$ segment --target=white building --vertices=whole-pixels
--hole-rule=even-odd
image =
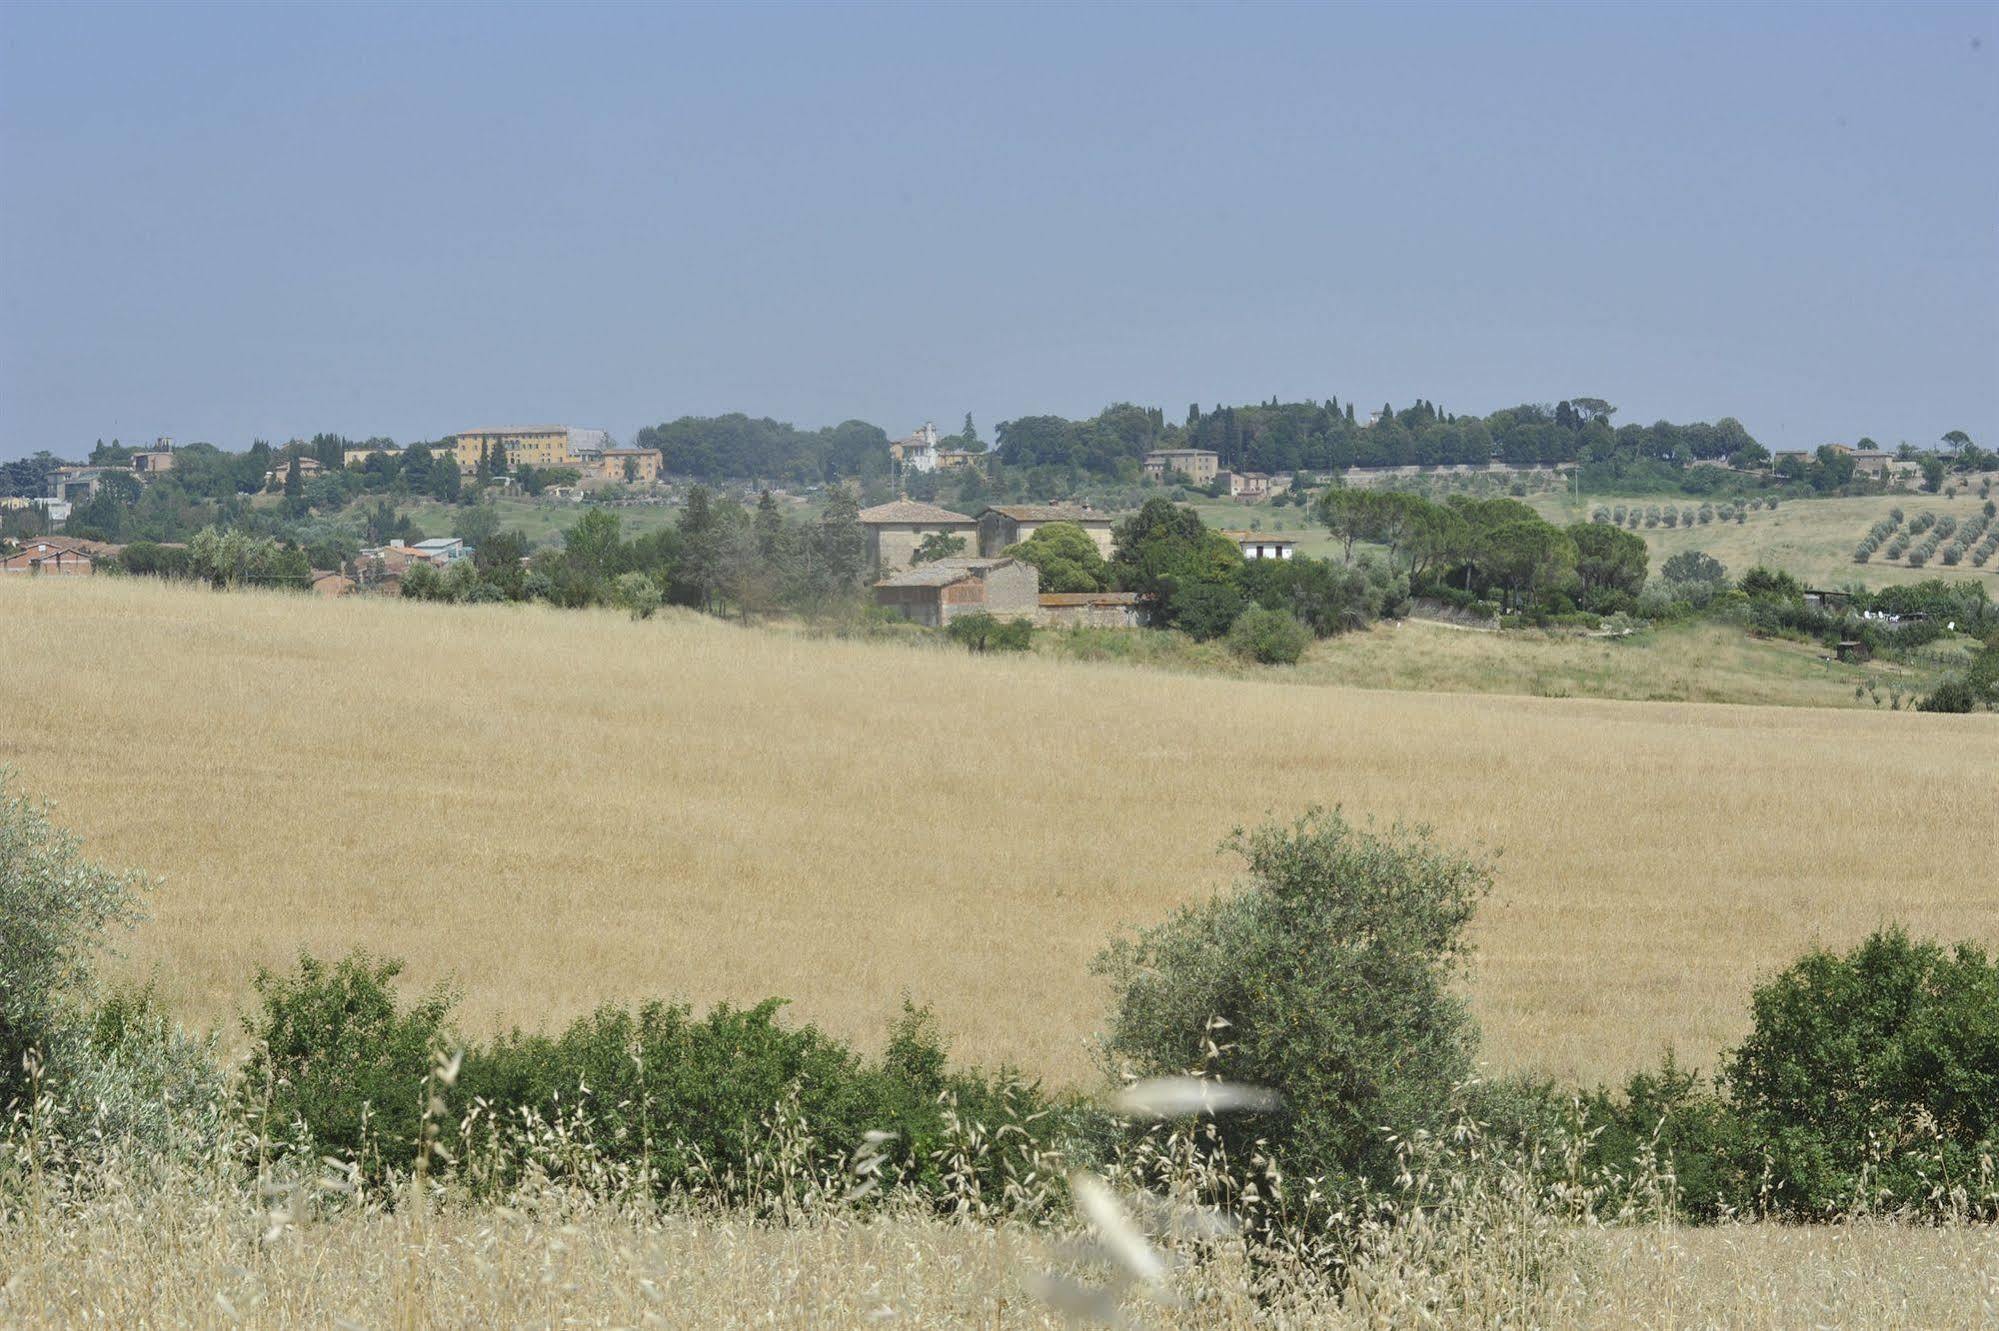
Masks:
[[[898,466],[906,471],[933,472],[939,468],[939,436],[933,423],[927,422],[920,430],[890,444],[891,456]]]
[[[1223,531],[1223,535],[1237,544],[1245,559],[1292,559],[1295,552],[1295,540],[1286,536],[1250,531]]]

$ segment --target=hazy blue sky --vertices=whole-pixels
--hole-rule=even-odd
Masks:
[[[1459,412],[1586,393],[1621,405],[1620,420],[1739,418],[1766,444],[1797,446],[1862,435],[1927,444],[1952,427],[1999,444],[1999,23],[1994,6],[1406,7],[926,8],[39,5],[0,4],[0,456],[165,435],[234,447],[321,430],[412,439],[484,424],[554,420],[631,431],[679,415],[745,410],[815,426],[857,416],[894,430],[1046,412],[1083,416],[1116,399],[1165,406],[1335,394],[1371,405],[1426,397]]]

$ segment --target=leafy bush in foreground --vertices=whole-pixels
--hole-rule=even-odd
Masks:
[[[256,1048],[242,1089],[246,1106],[262,1115],[266,1140],[288,1140],[302,1131],[314,1149],[354,1163],[377,1184],[416,1161],[426,1122],[426,1076],[438,1051],[463,1049],[450,1092],[428,1111],[455,1148],[499,1171],[487,1184],[503,1188],[520,1165],[522,1136],[559,1140],[643,1179],[659,1192],[688,1191],[757,1206],[768,1199],[773,1168],[815,1179],[840,1175],[868,1133],[884,1133],[881,1185],[904,1184],[939,1198],[946,1193],[947,1144],[962,1121],[1018,1128],[966,1157],[954,1186],[998,1190],[1057,1134],[1073,1127],[1051,1096],[1003,1071],[997,1078],[951,1069],[928,1012],[906,1005],[878,1062],[812,1028],[779,1025],[780,999],[741,1009],[721,1005],[698,1017],[687,1005],[650,1003],[633,1010],[607,1006],[553,1035],[515,1033],[468,1047],[450,1023],[455,994],[440,988],[406,1003],[392,987],[399,965],[358,954],[331,964],[304,955],[292,973],[259,975],[260,1010],[245,1022]]]
[[[1434,845],[1422,831],[1380,834],[1352,827],[1336,812],[1315,811],[1292,826],[1268,825],[1232,843],[1248,863],[1248,877],[1233,893],[1183,908],[1163,923],[1112,943],[1094,967],[1111,981],[1115,1001],[1101,1052],[1112,1069],[1146,1077],[1195,1070],[1280,1091],[1286,1107],[1276,1115],[1231,1121],[1221,1129],[1229,1155],[1248,1161],[1265,1138],[1279,1166],[1293,1178],[1320,1178],[1330,1195],[1393,1178],[1396,1148],[1388,1136],[1434,1127],[1469,1074],[1477,1027],[1454,983],[1469,947],[1465,929],[1491,882],[1485,865]]]
[[[221,1083],[209,1042],[188,1037],[163,1014],[147,992],[101,992],[91,964],[113,928],[139,919],[138,896],[146,884],[138,874],[113,872],[87,860],[75,838],[51,824],[43,807],[8,789],[6,773],[0,770],[0,1123],[14,1110],[32,1118],[38,1130],[61,1138],[75,1162],[93,1162],[108,1148],[128,1140],[150,1151],[167,1152],[185,1144],[190,1132],[212,1131],[221,1108]]]
[[[1754,1031],[1728,1062],[1728,1091],[1769,1160],[1775,1203],[1782,1209],[1816,1216],[1862,1204],[1921,1208],[1935,1203],[1939,1191],[1977,1179],[1999,1144],[1999,967],[1969,943],[1947,950],[1894,929],[1875,934],[1844,955],[1814,950],[1753,994]]]
[[[1312,634],[1287,611],[1266,609],[1253,606],[1241,614],[1229,631],[1227,638],[1230,649],[1240,657],[1263,664],[1296,664],[1311,641]]]
[[[145,883],[138,875],[113,873],[86,860],[75,838],[50,823],[44,807],[9,789],[7,773],[0,769],[0,1110],[29,1096],[34,1086],[24,1063],[32,1056],[47,1075],[60,1082],[86,1035],[88,1006],[94,991],[88,962],[111,928],[138,919],[137,898]]]

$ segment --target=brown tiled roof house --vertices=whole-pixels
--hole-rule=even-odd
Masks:
[[[1039,574],[1032,564],[1010,558],[954,557],[925,563],[883,578],[873,585],[875,603],[926,627],[944,627],[963,615],[984,613],[1003,618],[1036,619],[1039,614]]]
[[[902,499],[862,510],[857,516],[868,532],[868,554],[871,568],[881,577],[912,567],[914,554],[926,536],[937,533],[964,538],[966,554],[974,554],[980,526],[975,518],[931,504]]]
[[[981,556],[997,557],[1012,545],[1030,539],[1040,527],[1055,523],[1069,523],[1079,526],[1090,536],[1106,559],[1111,558],[1113,519],[1109,514],[1086,507],[1063,505],[1004,505],[986,507],[978,517],[978,545]]]

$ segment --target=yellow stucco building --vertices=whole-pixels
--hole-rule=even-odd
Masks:
[[[650,484],[660,480],[662,459],[661,452],[656,449],[626,448],[605,448],[598,457],[599,477],[608,482]]]
[[[450,437],[458,467],[465,475],[475,472],[483,451],[497,449],[506,459],[509,472],[524,466],[539,468],[560,467],[594,467],[610,442],[606,431],[553,425],[545,426],[499,427],[464,432]]]

